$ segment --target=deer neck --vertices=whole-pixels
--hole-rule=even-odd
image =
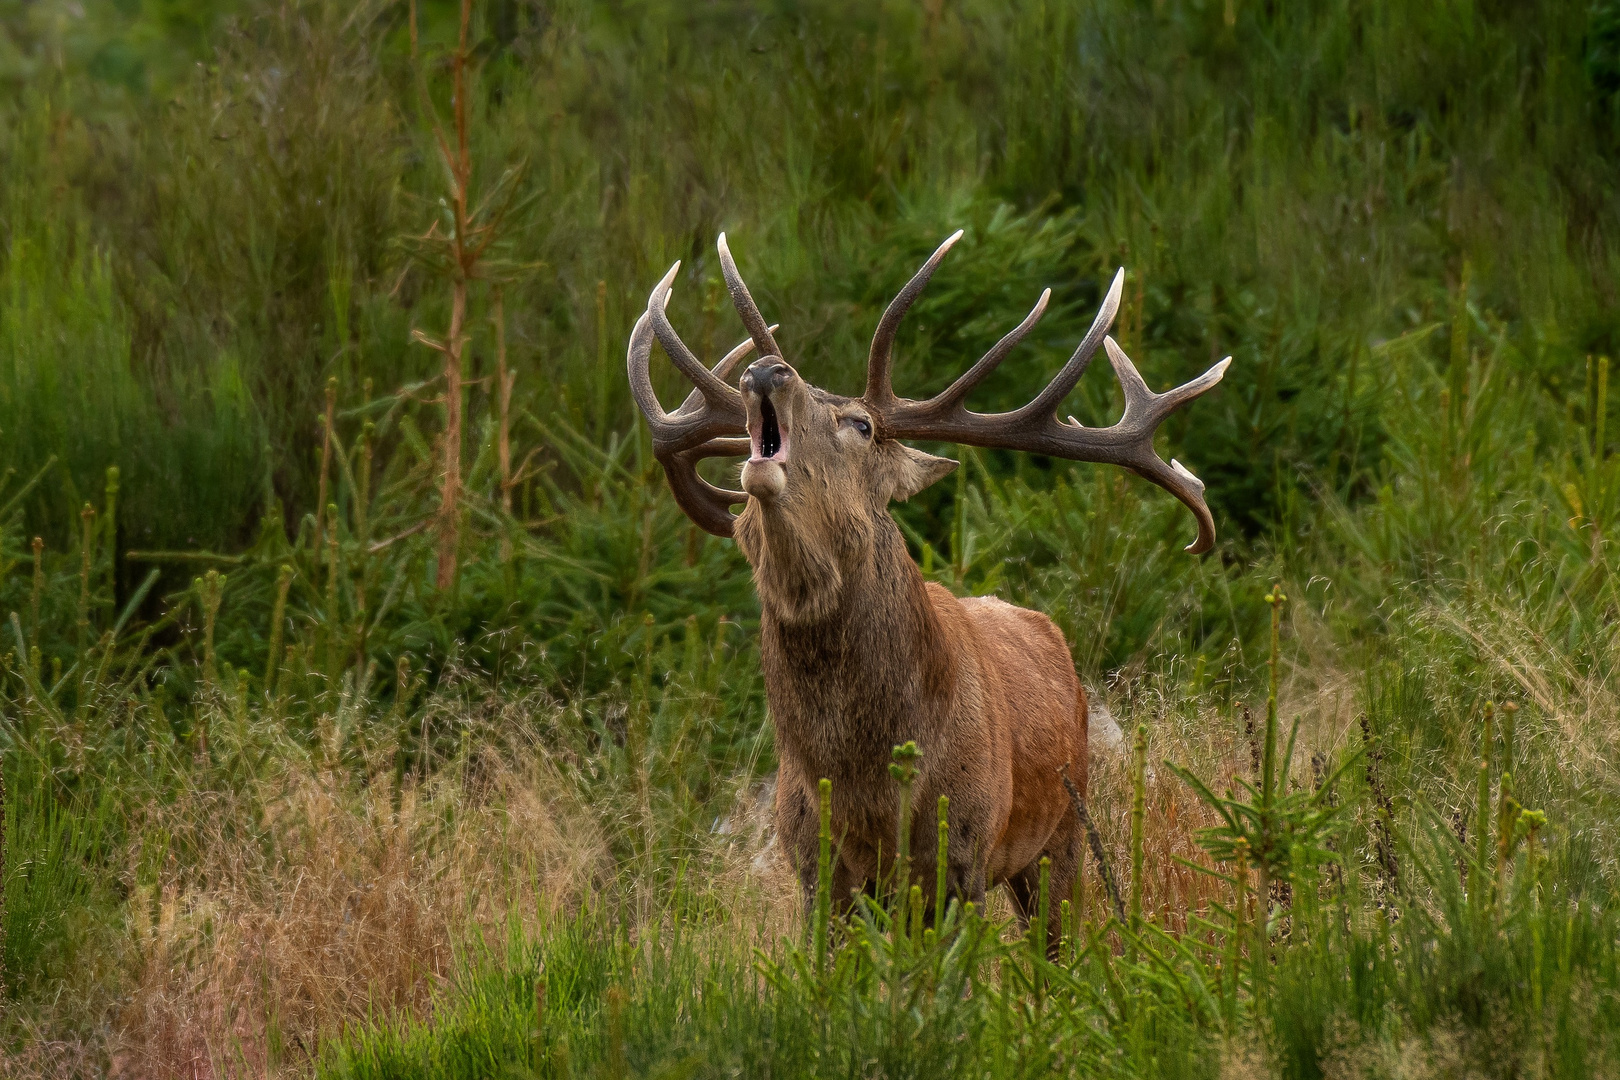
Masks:
[[[810,534],[770,512],[754,515],[752,502],[734,534],[752,566],[762,605],[761,636],[762,665],[781,752],[799,756],[818,775],[848,775],[850,769],[882,772],[891,746],[921,734],[912,727],[925,722],[954,691],[956,664],[944,631],[896,524],[884,511],[863,522],[846,523],[840,539],[827,543],[828,533]],[[806,543],[806,536],[818,536],[822,543]]]

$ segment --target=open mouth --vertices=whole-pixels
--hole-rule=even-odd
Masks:
[[[758,401],[759,419],[756,431],[751,432],[753,446],[752,461],[785,461],[785,439],[776,409],[768,396],[761,396]]]

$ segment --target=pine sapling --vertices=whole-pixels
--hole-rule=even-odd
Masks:
[[[819,780],[819,847],[817,873],[817,887],[812,940],[815,970],[818,977],[824,974],[826,969],[831,901],[831,802],[832,784],[829,778]]]
[[[913,740],[893,748],[890,772],[899,789],[897,839],[894,866],[894,892],[896,901],[894,925],[897,944],[904,933],[904,906],[908,897],[907,888],[911,879],[910,854],[911,808],[911,788],[917,774],[916,762],[921,753]]]
[[[508,518],[512,513],[512,478],[510,432],[510,405],[516,374],[508,370],[504,314],[504,300],[502,288],[496,287],[493,292],[493,313],[491,317],[495,328],[496,347],[497,460],[500,478],[501,505]],[[502,543],[503,558],[511,558],[511,543],[509,537]]]
[[[40,641],[40,612],[41,600],[44,588],[44,576],[42,558],[44,543],[42,537],[35,536],[31,543],[33,562],[32,587],[30,601],[30,640],[36,648]]]
[[[942,932],[946,913],[948,874],[948,839],[949,835],[948,816],[949,798],[942,794],[937,801],[937,836],[934,926],[936,933]]]
[[[264,696],[267,703],[271,701],[275,692],[282,650],[287,599],[295,571],[289,563],[278,567],[276,590],[269,630],[269,647],[267,651],[264,681]]]
[[[1044,855],[1039,861],[1036,906],[1030,937],[1032,968],[1038,999],[1043,995],[1045,983],[1042,965],[1047,956],[1048,940],[1048,927],[1050,916],[1050,875],[1051,859]]]
[[[313,541],[318,554],[325,541],[325,533],[334,431],[335,407],[338,389],[337,377],[333,376],[328,378],[325,390],[325,407],[322,419],[322,446],[319,469],[315,524]]]
[[[436,587],[444,592],[453,588],[458,580],[463,492],[462,459],[466,330],[472,281],[495,278],[497,269],[488,257],[517,195],[520,169],[509,169],[482,199],[472,197],[473,166],[470,143],[469,68],[475,56],[469,42],[472,0],[461,0],[457,45],[450,56],[452,132],[446,132],[435,115],[420,63],[416,64],[423,109],[428,116],[447,179],[444,221],[434,221],[425,233],[407,239],[423,263],[448,280],[450,295],[449,327],[442,341],[416,329],[411,337],[441,354],[445,421],[440,448],[439,507],[436,515],[437,541]],[[413,42],[415,38],[415,7],[409,15]]]
[[[1235,1028],[1237,1003],[1241,985],[1240,969],[1243,955],[1243,945],[1247,935],[1247,923],[1249,904],[1249,847],[1245,838],[1239,837],[1234,843],[1233,876],[1236,884],[1233,912],[1233,928],[1227,942],[1227,971],[1229,978],[1229,991],[1227,1001],[1227,1020],[1229,1032]]]
[[[120,470],[116,465],[106,469],[106,479],[104,491],[105,504],[103,524],[106,566],[105,590],[109,607],[115,609],[117,604],[116,570],[117,566],[117,510],[120,487]]]

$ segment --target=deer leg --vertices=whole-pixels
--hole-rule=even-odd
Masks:
[[[1005,882],[1008,893],[1013,903],[1014,911],[1021,931],[1027,931],[1037,905],[1037,886],[1027,868],[1008,877]]]
[[[953,898],[959,903],[973,902],[982,914],[984,908],[987,859],[973,846],[953,844],[949,846],[946,863],[946,884],[947,902]],[[918,853],[914,858],[914,880],[922,886],[927,914],[932,922],[936,904],[937,858],[937,845],[923,846],[926,838],[920,834],[912,841]]]
[[[810,791],[800,784],[790,784],[784,774],[778,784],[775,816],[778,839],[799,877],[807,927],[812,925],[817,897],[820,844],[819,795]],[[842,916],[852,907],[854,894],[861,892],[874,895],[875,884],[871,873],[860,868],[863,853],[868,855],[867,862],[875,861],[875,856],[858,849],[859,845],[846,845],[835,830],[833,841],[830,895],[833,915]]]
[[[1048,959],[1057,960],[1062,929],[1061,902],[1070,898],[1080,866],[1082,835],[1075,815],[1065,815],[1041,852],[1033,862],[1008,878],[1007,883],[1021,927],[1027,929],[1030,922],[1038,914],[1040,863],[1042,857],[1050,859],[1048,890],[1048,916],[1046,936]]]
[[[785,764],[779,773],[775,805],[775,822],[778,840],[799,878],[806,911],[806,926],[810,925],[816,898],[819,846],[819,811],[804,786],[788,775]]]

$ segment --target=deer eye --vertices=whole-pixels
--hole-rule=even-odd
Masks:
[[[846,417],[843,421],[855,430],[864,438],[870,438],[872,431],[870,423],[866,420],[858,417]]]

